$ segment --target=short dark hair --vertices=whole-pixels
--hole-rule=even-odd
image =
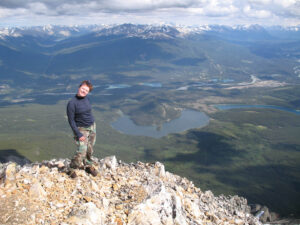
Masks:
[[[83,85],[85,85],[89,87],[89,91],[90,93],[93,89],[93,86],[90,80],[85,80],[81,82],[79,86],[80,87]]]

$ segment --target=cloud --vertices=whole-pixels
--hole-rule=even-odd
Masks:
[[[263,18],[267,18],[271,17],[272,13],[270,11],[264,10],[257,10],[250,7],[252,6],[248,5],[246,6],[245,6],[243,10],[246,16],[247,15],[248,17]]]
[[[0,3],[0,7],[5,8],[11,9],[22,8],[26,8],[26,5],[31,2],[27,0],[22,1],[18,0],[1,0]]]
[[[252,11],[252,14],[256,14],[259,16],[266,16],[271,15],[281,17],[291,17],[300,18],[300,12],[299,14],[300,6],[300,2],[297,0],[248,0],[247,6],[244,7],[244,12],[250,13],[248,12]],[[247,7],[250,6],[251,10],[250,11],[246,10],[245,12],[245,7]]]
[[[60,23],[73,21],[88,22],[93,23],[94,20],[98,21],[102,20],[114,22],[131,22],[136,20],[136,24],[141,21],[145,22],[162,21],[173,21],[177,22],[190,20],[190,22],[201,21],[205,21],[244,22],[255,22],[255,18],[260,19],[272,18],[274,23],[284,21],[292,21],[300,24],[300,4],[299,0],[171,0],[108,0],[13,0],[0,0],[0,24],[9,21],[13,21],[14,17],[26,20],[37,23],[39,21],[32,21],[40,16],[40,22],[46,21]]]
[[[274,0],[274,3],[281,6],[285,8],[293,6],[297,4],[298,1],[298,7],[299,5],[299,1],[295,0]]]
[[[37,2],[38,3],[29,3],[28,5],[28,9],[32,14],[43,15],[51,15],[51,13],[49,9],[45,4]]]
[[[271,1],[273,0],[249,0],[248,3],[249,4],[263,5],[267,5],[273,2]]]
[[[187,1],[175,0],[171,1],[161,0],[146,0],[142,1],[138,0],[130,0],[124,1],[116,0],[112,0],[110,1],[106,1],[104,5],[104,9],[109,9],[113,11],[115,10],[119,11],[138,11],[140,10],[145,11],[158,9],[171,8],[185,8],[191,6],[189,5],[193,5],[193,1]]]
[[[6,18],[11,17],[18,15],[23,15],[29,12],[25,9],[21,8],[14,9],[8,8],[0,8],[0,16],[1,20],[5,20]]]
[[[208,16],[219,17],[224,16],[228,16],[236,13],[240,10],[234,5],[234,2],[230,0],[220,1],[212,0],[203,8],[204,12],[204,15]]]

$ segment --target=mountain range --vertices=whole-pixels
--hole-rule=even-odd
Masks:
[[[16,28],[0,28],[0,81],[6,84],[46,84],[68,80],[74,80],[79,74],[91,78],[98,74],[105,73],[111,80],[134,71],[140,71],[148,80],[157,77],[168,79],[177,72],[185,77],[187,73],[196,76],[203,74],[210,76],[222,76],[227,73],[225,78],[229,79],[233,78],[238,81],[250,79],[250,74],[265,72],[271,74],[281,70],[284,76],[278,79],[293,79],[297,73],[290,69],[298,65],[300,34],[300,27],[271,27],[265,28],[258,25],[229,27],[216,25],[193,27],[162,25],[158,26],[150,25],[144,25],[122,24],[123,25],[51,26]],[[284,59],[291,66],[287,68],[282,65],[278,65],[278,60]],[[258,69],[257,64],[263,65]]]
[[[268,37],[272,39],[281,38],[299,39],[300,30],[300,26],[285,27],[279,26],[264,27],[259,25],[245,25],[235,26],[213,25],[189,26],[156,25],[144,25],[123,24],[119,25],[90,25],[80,26],[76,25],[72,26],[47,25],[43,26],[27,27],[22,27],[0,28],[0,38],[5,39],[9,37],[22,37],[26,36],[43,37],[47,37],[50,39],[58,41],[75,36],[81,36],[90,33],[94,33],[99,36],[118,35],[126,35],[129,37],[142,37],[146,39],[155,38],[170,38],[186,36],[196,34],[217,34],[224,37],[228,35],[239,35],[239,36],[252,34],[263,37]]]

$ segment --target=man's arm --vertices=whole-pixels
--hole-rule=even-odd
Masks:
[[[83,137],[83,135],[78,129],[75,122],[75,104],[73,102],[69,102],[67,106],[67,111],[68,121],[70,126],[74,133],[78,138],[79,139]]]

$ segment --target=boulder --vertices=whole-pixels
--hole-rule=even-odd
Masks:
[[[70,216],[66,221],[67,223],[77,225],[105,225],[105,213],[96,207],[94,203],[90,202],[89,203],[81,204],[79,208],[73,209],[75,210],[71,212]]]

